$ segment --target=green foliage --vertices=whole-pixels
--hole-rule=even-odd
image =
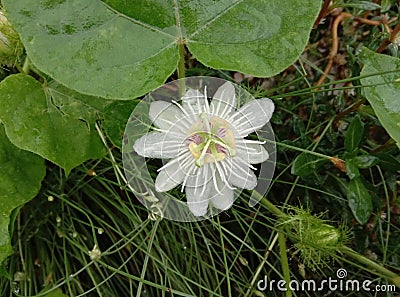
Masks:
[[[344,146],[347,152],[353,152],[358,146],[363,136],[364,132],[364,126],[359,116],[356,116],[352,121],[349,126],[346,133],[344,142]]]
[[[9,76],[0,83],[0,104],[2,108],[0,112],[0,117],[4,123],[7,134],[13,144],[22,149],[33,152],[55,163],[68,172],[73,168],[85,161],[92,158],[102,158],[105,154],[105,150],[93,125],[96,115],[96,104],[90,105],[94,99],[81,97],[77,100],[73,92],[57,84],[43,85],[30,76],[23,74]]]
[[[397,143],[397,144],[400,149],[400,103],[399,99],[400,87],[400,59],[381,54],[377,54],[367,48],[363,48],[362,54],[360,56],[361,61],[364,65],[361,75],[366,76],[360,80],[364,88],[365,95],[373,108],[378,118],[389,134]]]
[[[291,173],[295,175],[302,176],[307,176],[312,174],[316,172],[316,171],[322,164],[325,160],[310,154],[306,153],[302,153],[298,156],[297,156],[291,168]]]
[[[0,263],[2,264],[6,258],[12,253],[9,230],[10,216],[13,210],[35,197],[39,191],[41,186],[41,182],[45,175],[46,170],[45,168],[44,159],[34,154],[20,149],[14,146],[7,138],[3,125],[0,123],[0,213]],[[13,226],[11,224],[10,229],[13,230]]]
[[[368,191],[364,185],[362,179],[356,176],[351,179],[348,185],[347,191],[347,195],[349,206],[358,222],[363,225],[367,222],[372,212],[372,200],[370,195]]]
[[[114,99],[128,99],[142,95],[163,84],[175,70],[178,62],[178,45],[184,43],[195,58],[211,68],[235,70],[259,76],[271,76],[277,74],[295,61],[305,47],[311,27],[320,8],[318,1],[276,0],[265,2],[253,1],[213,1],[209,0],[195,1],[191,0],[171,1],[158,0],[148,1],[136,1],[134,5],[119,1],[86,0],[60,1],[42,1],[40,5],[28,0],[3,0],[4,5],[25,46],[30,59],[36,67],[70,88],[82,93]]]
[[[137,105],[138,101],[116,101],[106,106],[107,107],[103,110],[104,118],[104,122],[103,127],[105,130],[108,137],[113,144],[117,147],[121,149],[122,145],[121,142],[125,128],[127,119],[128,119],[132,111]]]
[[[340,6],[343,7],[348,7],[357,8],[363,10],[375,10],[381,8],[381,5],[378,4],[373,2],[367,1],[358,0],[354,0],[352,1],[348,1],[344,3],[340,3]]]

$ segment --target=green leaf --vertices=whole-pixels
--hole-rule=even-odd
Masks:
[[[13,210],[32,199],[39,191],[41,187],[41,182],[45,175],[46,169],[44,159],[32,153],[20,149],[16,147],[10,142],[5,133],[4,126],[0,124],[0,211],[0,264],[11,254],[12,250],[10,243],[9,227],[10,221],[10,216]]]
[[[384,168],[391,171],[400,171],[400,159],[398,158],[396,158],[392,155],[388,153],[380,153],[378,156],[379,160],[379,164]]]
[[[360,142],[363,136],[364,130],[364,125],[358,115],[356,115],[350,124],[346,132],[344,142],[344,146],[346,151],[348,152],[352,152],[356,149],[357,149]]]
[[[400,102],[399,98],[400,90],[400,59],[381,54],[378,54],[366,48],[363,48],[360,58],[364,66],[361,72],[361,76],[368,76],[361,79],[361,83],[364,87],[365,95],[375,112],[379,120],[390,136],[396,141],[399,148],[400,148]]]
[[[113,145],[121,149],[122,147],[122,140],[124,131],[128,121],[129,117],[139,101],[135,100],[133,101],[116,101],[110,104],[103,110],[104,116],[104,122],[103,127],[105,130],[108,137],[111,141]]]
[[[320,1],[310,0],[271,0],[267,1],[251,0],[149,0],[124,1],[114,0],[43,0],[39,2],[28,0],[2,0],[3,4],[11,21],[21,37],[31,62],[39,69],[64,85],[82,93],[115,99],[127,99],[140,96],[163,84],[168,77],[175,71],[179,58],[178,43],[184,43],[195,58],[204,64],[213,68],[233,70],[257,76],[272,76],[282,71],[294,62],[302,52],[307,42],[311,28],[320,8]]]
[[[382,0],[381,3],[381,13],[385,12],[389,10],[390,10],[391,6],[393,1],[391,0]]]
[[[71,91],[57,84],[51,84],[47,86],[43,86],[32,77],[22,74],[9,76],[0,83],[0,117],[5,126],[7,135],[13,144],[22,149],[36,153],[62,167],[68,174],[72,168],[91,158],[102,158],[105,154],[105,150],[93,125],[97,113],[96,98],[86,97]]]
[[[319,12],[321,2],[312,0],[303,1],[293,0],[275,0],[261,1],[257,0],[239,1],[226,0],[222,1],[203,0],[203,1],[188,0],[180,2],[180,7],[183,14],[183,22],[188,33],[188,41],[187,45],[192,54],[202,63],[213,68],[232,70],[257,76],[274,76],[295,62],[303,50],[308,40],[310,31]],[[199,1],[202,5],[198,5]]]
[[[322,164],[322,163],[327,160],[322,159],[310,154],[305,153],[301,153],[301,154],[297,156],[291,168],[291,174],[297,175],[300,176],[306,176],[311,175],[311,174],[316,172],[316,171]]]
[[[350,7],[357,8],[363,10],[374,10],[379,9],[382,7],[378,4],[374,3],[370,1],[365,1],[351,0],[353,1],[349,1],[340,5],[342,7]]]
[[[360,175],[357,164],[356,163],[354,159],[346,159],[345,161],[346,167],[346,173],[349,178],[352,179],[359,177]]]
[[[377,157],[370,155],[360,155],[362,156],[357,156],[353,158],[353,161],[358,168],[362,169],[366,169],[371,167],[375,165],[379,162],[379,159]]]
[[[347,190],[347,197],[349,206],[354,216],[358,222],[362,225],[366,224],[372,212],[372,200],[370,195],[368,191],[365,187],[361,178],[359,177],[350,180]]]

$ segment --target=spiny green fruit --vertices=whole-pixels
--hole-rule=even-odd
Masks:
[[[286,214],[280,218],[281,225],[288,236],[292,238],[295,243],[294,246],[296,249],[295,254],[299,254],[300,258],[307,267],[313,270],[326,266],[334,256],[338,253],[348,240],[349,235],[347,230],[344,226],[334,227],[324,220],[319,216],[311,214],[308,209],[294,207],[290,207],[287,214]]]

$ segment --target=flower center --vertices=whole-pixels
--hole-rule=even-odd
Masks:
[[[203,112],[200,116],[200,121],[195,122],[188,131],[188,137],[187,137],[189,149],[195,160],[195,166],[202,167],[205,163],[218,162],[224,159],[227,155],[231,157],[236,154],[236,148],[234,135],[230,129],[230,124],[225,120],[216,116],[209,117]]]

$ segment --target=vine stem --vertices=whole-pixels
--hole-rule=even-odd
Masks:
[[[379,264],[358,253],[350,248],[345,246],[344,246],[338,250],[340,252],[351,258],[375,271],[374,273],[379,276],[389,279],[393,282],[393,284],[400,288],[400,275],[397,274],[391,271]],[[265,197],[256,191],[253,191],[253,195],[259,198],[261,198],[260,203],[266,207],[270,212],[279,217],[287,215]],[[281,240],[278,242],[281,243]]]
[[[323,154],[305,149],[293,146],[283,143],[278,142],[264,138],[261,140],[270,143],[275,144],[282,147],[298,151],[313,155],[318,157],[328,159],[330,160],[334,157]]]
[[[179,59],[177,71],[178,75],[178,79],[186,78],[185,77],[185,51],[184,42],[183,38],[179,38],[178,42],[179,54]]]
[[[400,276],[393,272],[385,268],[384,267],[360,254],[348,247],[344,246],[340,250],[342,253],[348,256],[362,264],[363,264],[375,270],[377,275],[382,276],[391,280],[396,286],[400,288]]]
[[[346,165],[345,161],[339,158],[326,155],[320,153],[297,147],[296,147],[282,143],[267,139],[263,139],[263,141],[270,143],[276,144],[276,145],[280,146],[294,150],[309,154],[322,158],[327,159],[333,163],[335,167],[342,171],[342,172],[346,172]]]
[[[179,59],[178,64],[177,71],[179,82],[179,96],[182,98],[186,91],[186,83],[184,79],[185,77],[185,45],[183,37],[181,37],[178,39]]]
[[[30,70],[30,62],[28,57],[26,57],[22,68],[22,72],[25,74],[29,74]]]
[[[281,265],[284,279],[286,283],[286,290],[287,288],[285,295],[287,297],[292,297],[292,292],[289,286],[290,280],[290,271],[287,254],[286,237],[282,232],[278,232],[279,245],[279,249],[281,261]]]

